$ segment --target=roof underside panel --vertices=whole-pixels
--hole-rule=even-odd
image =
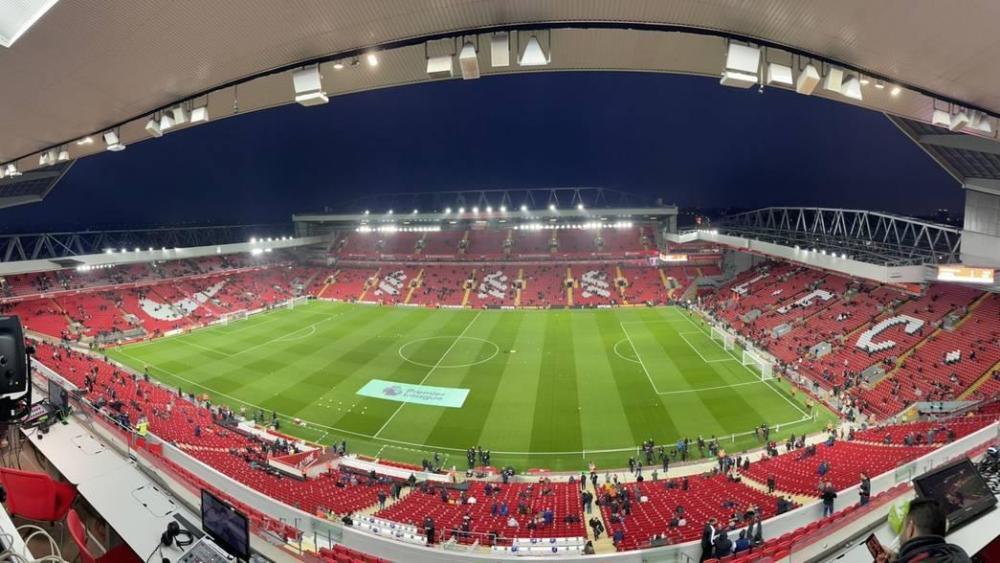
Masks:
[[[66,161],[47,167],[24,172],[21,176],[0,178],[0,208],[41,201],[54,187],[72,165],[74,161]]]
[[[964,184],[970,179],[1000,180],[1000,143],[993,140],[970,136],[910,119],[898,117],[889,117],[899,128],[960,182]]]
[[[1000,59],[1000,42],[993,40],[1000,2],[977,2],[963,7],[961,30],[940,23],[948,15],[932,0],[837,0],[763,0],[756,2],[689,0],[379,0],[276,2],[272,0],[108,0],[61,0],[9,49],[0,49],[0,76],[7,77],[0,95],[0,163],[95,132],[203,92],[271,70],[334,54],[357,52],[425,37],[488,28],[525,25],[542,27],[569,22],[597,26],[612,24],[707,30],[735,35],[826,57],[880,76],[1000,114],[1000,76],[994,63]],[[655,50],[611,33],[589,37],[578,45],[554,42],[552,71],[566,68],[652,70],[718,75],[723,59],[722,42],[684,40]],[[409,83],[429,79],[423,72],[423,46],[411,63],[381,65],[362,80],[327,87],[334,92]],[[240,90],[241,107],[259,108],[289,101],[293,93],[287,79],[265,91]],[[926,107],[885,111],[924,118]],[[233,101],[229,99],[214,117],[232,113]],[[659,61],[657,53],[675,54],[669,65]]]

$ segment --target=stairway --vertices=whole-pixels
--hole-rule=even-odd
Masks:
[[[477,270],[473,269],[471,273],[470,278],[474,282],[465,286],[461,307],[467,307],[470,296],[472,291],[475,286],[475,282]],[[466,234],[469,232],[467,230]]]
[[[574,279],[571,267],[567,266],[566,269],[566,280],[573,280],[573,283],[567,284],[566,291],[566,305],[569,307],[573,307],[574,303],[573,298],[573,288],[577,285],[578,281]]]
[[[616,273],[616,277],[615,282],[620,294],[621,300],[623,305],[629,305],[626,294],[627,284],[623,286],[618,286],[617,281],[619,279],[625,279],[621,267],[616,265],[615,269]]]
[[[522,292],[525,287],[525,283],[523,276],[523,268],[519,268],[517,280],[519,281],[518,286],[515,292],[515,307],[520,307],[521,303]]]
[[[422,286],[424,269],[422,268],[418,273],[415,279],[411,285],[404,300],[404,304],[409,304],[415,290],[421,286]]]
[[[318,298],[322,298],[326,290],[332,285],[336,282],[336,278],[341,271],[338,269],[330,276],[326,279],[324,284],[316,296]]]
[[[363,301],[367,292],[370,288],[372,284],[371,285],[367,279],[364,284],[361,292],[358,298],[358,301]],[[378,279],[382,268],[378,268],[372,278]]]

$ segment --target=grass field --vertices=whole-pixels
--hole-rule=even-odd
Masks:
[[[190,333],[109,350],[110,357],[138,369],[148,367],[155,378],[190,392],[207,393],[215,401],[278,413],[283,419],[282,431],[324,444],[346,439],[351,450],[403,461],[418,461],[436,451],[448,456],[447,463],[465,467],[464,449],[477,445],[493,450],[492,464],[579,471],[592,460],[601,467],[622,467],[645,438],[672,445],[679,437],[719,436],[728,452],[757,446],[751,431],[758,424],[782,425],[778,435],[818,430],[833,416],[822,410],[813,419],[783,381],[762,382],[731,353],[709,338],[706,327],[679,308],[530,311],[489,311],[382,307],[317,301]],[[461,408],[431,406],[356,395],[371,379],[470,390]],[[291,425],[291,418],[301,418],[305,426]]]

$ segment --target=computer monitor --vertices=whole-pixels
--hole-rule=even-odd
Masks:
[[[998,503],[996,498],[979,472],[967,457],[930,471],[914,480],[914,485],[920,497],[936,499],[947,514],[951,530],[953,530],[974,519],[980,514],[993,508]]]
[[[68,407],[68,397],[65,389],[53,380],[48,380],[48,393],[49,397],[48,401],[50,405],[60,411],[65,411]]]
[[[234,508],[206,490],[202,490],[201,514],[202,528],[223,550],[243,561],[248,561],[250,557],[248,520],[246,516],[238,512]]]

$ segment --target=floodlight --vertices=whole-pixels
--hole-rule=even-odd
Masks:
[[[556,211],[557,208],[555,204],[554,203],[549,205],[549,210],[552,211]]]
[[[760,57],[760,48],[734,43],[730,43],[728,47],[726,61],[720,84],[735,87],[747,88],[757,83]]]
[[[881,80],[876,80],[875,85],[874,85],[876,89],[884,89],[885,85],[883,81]]]
[[[338,63],[334,63],[333,68],[336,70],[341,70],[344,68],[344,64],[340,62],[336,62]]]
[[[66,148],[62,148],[59,152],[56,159],[60,162],[64,162],[70,160],[70,154]]]
[[[147,122],[145,126],[145,130],[153,137],[162,137],[163,133],[160,126],[159,122],[154,118],[150,118]]]
[[[981,112],[975,112],[972,116],[972,122],[971,127],[977,131],[988,134],[992,134],[993,130],[992,125],[987,116]]]
[[[528,210],[528,206],[524,204],[522,204],[520,208],[521,211],[523,212],[527,212]]]
[[[364,215],[368,215],[370,214],[370,210],[365,209],[367,210],[364,211]]]
[[[960,110],[959,112],[951,116],[949,127],[950,131],[958,131],[971,123],[971,118],[966,110]]]
[[[127,147],[120,142],[117,132],[113,131],[106,131],[103,136],[106,145],[106,149],[113,152],[118,152],[123,150]]]
[[[898,86],[893,86],[890,92],[891,96],[896,97],[894,96],[898,96],[901,92],[901,87],[897,85]]]
[[[6,177],[17,177],[22,175],[22,174],[14,163],[9,163],[6,168]]]
[[[951,123],[951,116],[947,111],[939,109],[935,109],[932,114],[931,123],[936,126],[941,127],[950,127]]]
[[[861,83],[857,77],[849,77],[842,82],[840,91],[845,97],[859,101],[863,99],[861,88]]]
[[[190,116],[190,124],[206,122],[210,120],[208,109],[206,104],[205,106],[196,107],[192,109]]]
[[[507,67],[510,63],[510,51],[509,36],[508,32],[498,32],[491,37],[491,65],[494,67]]]
[[[461,71],[463,80],[477,79],[480,77],[480,73],[478,55],[476,48],[472,43],[466,42],[459,53],[459,64]]]
[[[472,212],[476,214],[480,213],[479,212],[479,210],[478,206],[474,206],[472,209]]]
[[[458,210],[459,215],[460,214],[464,214],[465,213],[465,209],[464,207],[460,207]]]
[[[172,116],[166,112],[161,114],[159,123],[159,127],[161,132],[165,132],[174,126],[175,122]]]
[[[811,64],[807,64],[800,72],[797,80],[796,81],[796,91],[801,94],[807,95],[811,95],[820,81],[820,77],[816,68]]]
[[[417,209],[413,209],[412,214],[414,215],[418,214],[418,210]]]
[[[433,78],[451,78],[454,74],[454,70],[453,59],[451,55],[444,55],[442,56],[428,57],[426,63],[426,71],[428,75]]]
[[[544,66],[550,64],[551,60],[551,56],[546,56],[536,36],[532,35],[529,39],[522,54],[517,63],[521,66]]]
[[[77,145],[89,145],[94,143],[93,138],[89,136],[88,136],[81,139],[76,142]]]
[[[328,103],[329,100],[322,88],[322,77],[320,73],[318,65],[312,65],[293,73],[293,86],[296,94],[295,101],[301,105],[306,107]]]
[[[486,208],[486,212],[488,213],[492,213],[493,210],[491,206],[487,206]]]
[[[778,84],[790,86],[794,84],[793,76],[791,67],[772,62],[768,64],[767,77],[767,84],[771,85]]]
[[[578,203],[577,208],[577,210],[582,211],[584,210],[584,206],[583,203]]]
[[[392,215],[393,214],[393,210],[391,209],[390,208],[387,212],[388,215]]]
[[[505,205],[501,205],[500,208],[500,212],[502,213],[506,213],[507,211],[507,209]]]
[[[374,67],[378,65],[379,61],[377,55],[374,53],[369,53],[367,56],[367,62],[370,67]]]
[[[178,105],[173,108],[170,111],[172,114],[175,125],[180,125],[188,122],[188,115],[186,110],[182,105]]]
[[[447,207],[444,212],[446,214],[450,214],[452,210],[451,209],[450,207]]]
[[[832,66],[824,78],[823,85],[824,89],[834,92],[840,93],[844,77],[843,70]]]

